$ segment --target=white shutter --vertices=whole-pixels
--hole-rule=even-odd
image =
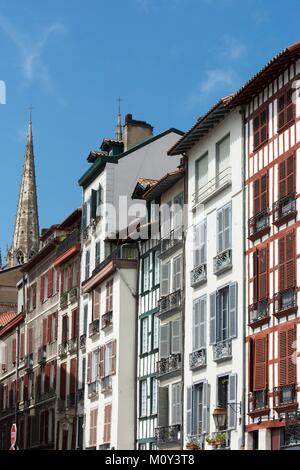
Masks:
[[[192,387],[188,387],[187,390],[187,409],[186,422],[187,434],[188,436],[192,435]]]
[[[144,257],[143,268],[143,292],[145,292],[149,290],[149,257],[148,255],[145,259]]]
[[[238,284],[236,283],[231,283],[229,287],[229,337],[234,339],[237,335],[237,317],[238,307],[237,309],[238,301]]]
[[[194,240],[193,247],[194,249],[193,256],[194,262],[193,260],[194,267],[198,267],[200,264],[200,224],[196,226],[195,225],[193,232]]]
[[[162,265],[162,275],[161,290],[161,294],[162,296],[167,295],[170,293],[170,262],[169,262]]]
[[[160,358],[165,358],[169,357],[170,353],[170,323],[163,325],[160,326],[160,345],[159,350]]]
[[[207,347],[206,346],[206,296],[203,296],[199,301],[199,349]]]
[[[163,427],[168,426],[169,424],[169,387],[159,387],[158,392],[158,426]]]
[[[172,409],[172,425],[176,425],[181,423],[181,383],[177,383],[172,385],[172,405],[171,403]]]
[[[198,299],[194,301],[193,308],[193,351],[198,351],[200,348],[200,310],[199,299]]]
[[[200,225],[200,264],[202,264],[206,263],[207,259],[206,249],[207,241],[207,223],[205,219]]]
[[[237,408],[236,403],[237,381],[237,374],[230,374],[229,376],[228,391],[228,430],[232,430],[236,428],[236,422],[237,412],[236,414]]]
[[[223,211],[221,208],[217,213],[217,252],[220,253],[224,251],[223,238]]]
[[[177,290],[181,289],[181,271],[182,257],[180,254],[180,256],[174,259],[173,262],[173,292],[177,291]]]
[[[210,417],[209,408],[210,388],[206,379],[203,383],[203,396],[202,417],[202,433],[204,434],[209,433],[209,419]]]
[[[210,344],[215,344],[216,340],[216,309],[217,293],[215,292],[211,294],[210,295]]]
[[[223,208],[223,233],[224,231],[223,238],[223,250],[227,250],[227,249],[231,248],[231,204],[230,204]]]
[[[181,352],[181,320],[179,319],[171,322],[172,328],[172,333],[171,331],[172,336],[171,341],[171,354],[180,354]]]

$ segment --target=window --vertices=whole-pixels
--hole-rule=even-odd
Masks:
[[[68,341],[68,335],[69,325],[68,327],[69,320],[67,315],[64,315],[62,318],[62,343],[64,343]]]
[[[237,294],[238,290],[237,283],[231,283],[231,284],[215,292],[210,295],[210,344],[215,344],[219,342],[234,338],[236,337],[237,321]]]
[[[94,220],[96,219],[97,205],[97,191],[93,189],[91,191],[90,208],[90,220]]]
[[[48,296],[47,288],[48,284],[48,273],[47,273],[42,276],[41,277],[40,293],[40,297],[41,303],[43,303],[47,300]]]
[[[87,210],[88,206],[86,201],[83,205],[82,216],[82,227],[84,230],[87,226],[88,225],[87,220]]]
[[[179,238],[181,235],[182,228],[183,222],[183,208],[184,202],[183,193],[179,193],[174,199],[172,210],[173,212],[173,228],[178,236]]]
[[[151,415],[153,415],[157,414],[157,410],[158,394],[158,384],[156,378],[152,377],[154,378],[151,378]]]
[[[267,107],[261,111],[259,111],[256,115],[253,120],[253,140],[254,150],[258,149],[261,145],[267,141],[268,137],[268,109]]]
[[[99,354],[98,350],[96,350],[92,352],[92,364],[91,375],[91,379],[92,383],[97,381],[98,379],[99,360]]]
[[[72,320],[71,335],[71,339],[73,339],[77,338],[77,328],[78,310],[76,309],[75,308],[72,312]]]
[[[253,214],[256,215],[268,209],[269,199],[269,194],[268,173],[266,173],[260,178],[253,182]]]
[[[207,306],[206,299],[206,295],[194,301],[193,310],[193,351],[198,351],[201,349],[206,347],[206,310]]]
[[[294,120],[295,116],[295,105],[293,102],[293,96],[294,90],[291,88],[287,90],[279,97],[278,102],[278,129],[279,131],[289,124]]]
[[[100,347],[100,378],[103,378],[112,375],[116,373],[116,340],[113,341],[105,345]]]
[[[93,291],[93,301],[92,320],[94,321],[99,319],[100,317],[100,306],[101,292],[101,288],[99,287]]]
[[[95,267],[99,266],[100,262],[100,241],[97,241],[95,245]]]
[[[236,418],[237,416],[235,406],[237,399],[236,400],[237,380],[237,374],[229,374],[217,378],[217,402],[219,406],[227,410],[227,414],[226,423],[224,429],[225,430],[235,429],[236,425]]]
[[[147,414],[147,380],[142,380],[140,383],[140,417],[145,417]]]
[[[113,310],[113,279],[106,284],[106,312],[109,312]]]
[[[85,258],[85,280],[87,280],[89,278],[90,274],[90,251],[86,251]]]
[[[97,427],[98,413],[98,409],[93,409],[95,410],[91,410],[90,415],[90,437],[89,446],[92,447],[96,447],[97,443]]]
[[[194,267],[197,267],[203,264],[206,264],[207,258],[206,259],[207,253],[206,254],[207,234],[207,224],[206,220],[205,220],[201,222],[201,223],[194,227]]]
[[[160,263],[159,254],[159,250],[155,250],[153,253],[153,257],[154,273],[154,286],[158,286],[160,282]]]
[[[219,175],[225,171],[230,165],[230,135],[225,136],[220,142],[216,144],[216,174]]]
[[[181,320],[179,319],[171,322],[171,354],[179,354],[181,351]]]
[[[100,217],[102,215],[103,197],[103,189],[101,185],[99,184],[98,190],[97,193],[97,209],[96,213],[97,217]]]
[[[195,190],[196,192],[200,190],[201,188],[207,184],[208,168],[208,153],[207,153],[201,157],[195,163],[195,176],[196,180],[195,185]]]
[[[161,236],[162,238],[166,237],[170,234],[172,225],[172,213],[171,209],[172,203],[170,200],[168,203],[165,203],[161,204],[160,208],[161,212]]]
[[[231,203],[221,208],[217,213],[217,249],[218,253],[221,253],[232,247],[231,246]]]
[[[295,192],[295,156],[291,155],[286,159],[279,164],[278,171],[278,194],[280,199],[286,196],[290,193]]]
[[[182,387],[181,383],[176,383],[171,386],[172,391],[171,410],[171,419],[172,425],[177,425],[181,423],[181,406],[182,400],[181,393]]]
[[[142,263],[143,269],[142,283],[143,283],[142,289],[143,293],[147,292],[150,288],[150,257],[148,256],[144,258],[143,259]]]
[[[164,296],[169,294],[170,292],[170,262],[168,262],[162,265],[162,271],[161,276],[162,274],[161,289],[161,295]]]
[[[66,397],[66,371],[67,365],[66,363],[62,363],[60,367],[60,398],[65,399]]]
[[[192,418],[193,424],[192,434],[200,436],[203,432],[204,427],[203,424],[203,417],[204,419],[203,413],[204,410],[203,405],[204,405],[203,400],[203,390],[204,386],[203,382],[198,384],[194,385],[192,393],[193,393],[192,397],[193,401],[193,414]]]
[[[266,298],[268,298],[269,294],[269,250],[268,245],[267,247],[257,250],[253,254],[253,302],[255,303],[260,301]]]
[[[159,318],[155,315],[153,315],[153,349],[158,349],[159,339],[159,328],[160,322]]]
[[[181,272],[182,268],[182,257],[181,255],[173,259],[173,292],[174,292],[181,289],[182,280],[182,276]]]
[[[36,301],[37,289],[37,285],[35,282],[29,289],[29,307],[30,311],[34,310],[36,307]]]
[[[141,354],[144,354],[148,352],[148,318],[145,318],[141,320]]]

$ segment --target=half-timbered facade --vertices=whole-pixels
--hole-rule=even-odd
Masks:
[[[248,415],[247,420],[248,448],[259,449],[277,449],[299,443],[295,427],[299,398],[298,382],[299,370],[299,320],[298,315],[299,293],[299,214],[300,118],[299,85],[300,70],[300,43],[286,49],[273,59],[240,90],[229,106],[243,106],[245,121],[246,217],[248,225],[247,230],[246,258],[247,276],[246,289],[248,309],[247,344],[248,362]]]

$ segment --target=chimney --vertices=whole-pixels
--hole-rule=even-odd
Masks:
[[[124,152],[136,145],[149,138],[153,135],[153,127],[145,121],[136,120],[132,119],[132,114],[128,114],[125,116],[124,135],[123,139],[124,141]]]

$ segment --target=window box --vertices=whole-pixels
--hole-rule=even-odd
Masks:
[[[232,268],[232,250],[230,249],[226,249],[226,250],[220,253],[215,257],[213,261],[214,263],[214,275],[218,275],[222,273],[227,270]]]
[[[221,341],[213,345],[213,360],[216,362],[220,362],[226,360],[231,359],[232,355],[232,342],[229,338],[228,340]]]
[[[195,370],[197,369],[206,367],[207,363],[206,353],[206,349],[204,348],[201,349],[190,354],[190,370]]]
[[[277,318],[297,312],[297,296],[296,292],[294,288],[290,288],[283,291],[279,292],[274,295],[273,303],[274,307],[274,314]]]
[[[269,323],[270,319],[269,312],[269,303],[267,298],[265,298],[253,304],[248,308],[249,320],[249,325],[253,328],[255,328],[264,324]]]
[[[191,287],[195,287],[199,286],[207,281],[207,265],[205,264],[201,264],[201,265],[194,268],[191,272]]]
[[[92,337],[99,333],[100,329],[100,322],[98,318],[97,320],[94,320],[91,324],[90,322],[89,329],[89,337]]]
[[[249,240],[253,242],[258,239],[269,233],[270,230],[269,215],[268,209],[264,209],[264,210],[260,212],[251,218],[249,219],[248,226],[248,236]]]
[[[113,325],[113,312],[111,311],[109,311],[102,315],[101,322],[101,329],[104,330],[111,328]]]

